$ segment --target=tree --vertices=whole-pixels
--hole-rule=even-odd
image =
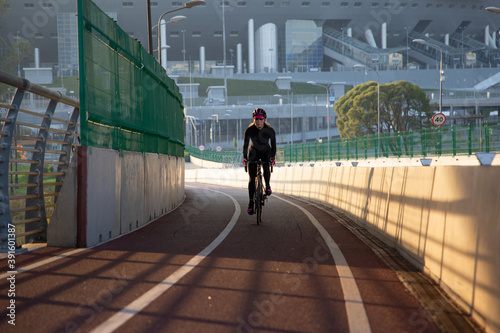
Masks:
[[[409,131],[410,130],[420,130],[431,126],[432,111],[429,100],[424,91],[418,86],[407,81],[400,81],[386,84],[380,84],[380,133]],[[371,81],[357,86],[342,97],[335,104],[335,110],[338,116],[337,125],[341,137],[355,137],[377,134],[378,111],[377,106],[377,82]],[[389,143],[391,151],[397,149],[396,144]],[[404,141],[404,145],[408,150],[408,142]]]

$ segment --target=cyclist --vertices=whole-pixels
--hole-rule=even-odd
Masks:
[[[267,121],[267,115],[265,110],[261,108],[257,108],[252,113],[253,119],[253,123],[248,126],[244,133],[243,156],[244,157],[243,164],[247,165],[247,162],[255,162],[260,159],[264,162],[262,166],[263,170],[266,187],[265,194],[270,196],[272,192],[270,185],[270,162],[275,164],[276,146],[276,138],[275,131]],[[257,174],[257,163],[250,163],[248,166],[249,182],[248,187],[249,197],[248,214],[252,215],[254,212],[254,204],[253,200],[255,189],[255,178]]]

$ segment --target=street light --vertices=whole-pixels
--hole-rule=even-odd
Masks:
[[[160,20],[157,26],[158,28],[158,44],[157,46],[158,60],[161,66],[163,61],[165,70],[167,69],[167,50],[169,47],[167,44],[166,36],[167,36],[166,28],[166,24],[179,22],[187,17],[179,15],[174,17],[168,21],[160,19]],[[159,44],[164,42],[164,45]],[[161,36],[163,36],[163,41],[161,37]]]
[[[226,39],[225,18],[225,0],[221,1],[222,7],[222,14],[223,34],[223,65],[224,89],[224,93],[225,105],[228,105],[227,83],[226,70]]]
[[[226,117],[226,139],[228,142],[228,146],[230,146],[229,133],[229,118],[231,115],[232,111],[231,110],[227,110],[225,111],[230,113],[226,113],[224,114]]]
[[[292,97],[290,100],[287,96],[286,98],[290,104],[290,112],[291,128],[291,132],[290,143],[292,146],[293,142],[293,91],[292,93]],[[281,98],[285,98],[285,97],[279,94],[274,94],[273,97]],[[280,124],[279,125],[280,127]]]
[[[443,112],[442,111],[442,84],[443,80],[442,61],[442,48],[437,45],[428,42],[422,39],[414,39],[413,42],[416,43],[429,46],[439,50],[440,54],[439,76],[439,82],[440,80],[439,89],[439,113]]]
[[[406,68],[408,72],[409,62],[409,44],[408,46],[409,39],[408,35],[410,26],[409,28],[405,26],[404,28],[406,32]]]
[[[185,3],[183,7],[180,7],[166,12],[161,15],[158,21],[158,50],[160,50],[160,41],[161,43],[160,36],[160,26],[162,18],[167,14],[180,10],[185,9],[189,9],[196,6],[200,5],[205,4],[205,0],[190,0]],[[151,38],[152,28],[148,28],[148,40],[152,39]],[[160,66],[161,64],[161,58],[159,53],[158,55],[159,60]]]
[[[376,72],[377,78],[377,157],[376,155],[377,158],[379,154],[380,142],[380,83],[378,69],[378,65],[377,68]],[[353,67],[356,69],[367,69],[367,67],[361,64],[355,64]]]
[[[318,84],[314,81],[307,81],[307,83],[313,85],[321,87],[325,89],[326,91],[326,98],[327,118],[327,133],[328,151],[328,158],[330,161],[330,124],[329,105],[329,91],[328,87]]]
[[[188,71],[188,69],[186,67],[186,56],[185,39],[185,34],[186,30],[182,29],[184,30],[181,30],[183,38],[183,47],[182,51],[183,55],[183,66],[187,73]]]
[[[161,25],[172,23],[175,23],[182,20],[186,19],[186,17],[182,15],[178,15],[173,17],[168,21],[163,20],[163,24],[162,22]],[[153,30],[154,29],[158,27],[158,25],[154,25],[151,29]]]
[[[216,123],[217,123],[215,127],[215,132],[217,131],[217,124],[219,124],[219,144],[221,141],[221,133],[220,129],[219,116],[218,114],[212,114],[211,117],[215,117],[216,119]],[[214,132],[215,136],[216,136],[216,132],[215,134]]]
[[[500,8],[492,6],[488,7],[486,7],[485,10],[495,13],[499,14],[500,12]]]

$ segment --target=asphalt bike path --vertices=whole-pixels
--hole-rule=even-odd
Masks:
[[[15,257],[19,273],[15,277],[16,326],[8,324],[7,309],[9,284],[6,260],[1,260],[0,301],[0,332],[350,332],[440,332],[432,319],[432,314],[425,310],[392,269],[369,247],[333,216],[319,207],[288,196],[274,193],[264,206],[262,224],[256,226],[256,218],[247,214],[248,192],[242,189],[200,184],[186,184],[186,199],[179,208],[134,232],[89,249],[45,248]]]

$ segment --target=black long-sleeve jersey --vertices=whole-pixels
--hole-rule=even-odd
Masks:
[[[265,123],[263,128],[260,131],[255,124],[251,124],[245,131],[244,136],[243,153],[244,159],[248,159],[248,153],[249,149],[254,150],[260,157],[264,154],[269,152],[270,158],[275,158],[276,152],[276,137],[275,130],[267,123]]]

